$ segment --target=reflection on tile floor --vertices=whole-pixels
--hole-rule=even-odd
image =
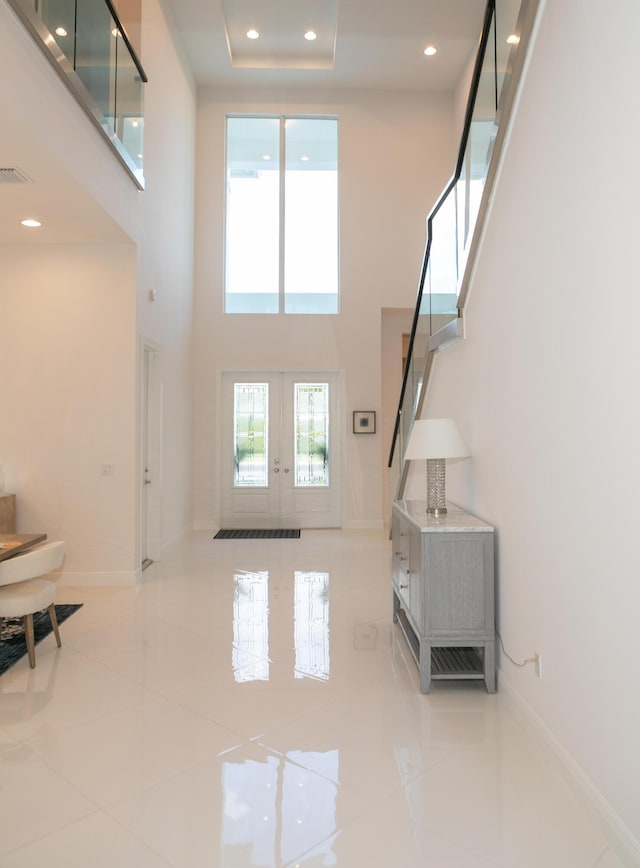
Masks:
[[[84,602],[83,608],[62,626],[62,650],[50,638],[39,644],[35,671],[23,660],[0,678],[0,868],[38,868],[45,864],[63,864],[68,868],[222,868],[339,866],[349,868],[622,868],[600,825],[567,784],[551,758],[514,717],[505,694],[488,695],[480,683],[438,683],[427,697],[419,694],[416,667],[390,617],[390,543],[383,532],[306,531],[300,540],[212,541],[212,534],[195,533],[165,560],[146,569],[138,588],[59,588],[58,602]]]

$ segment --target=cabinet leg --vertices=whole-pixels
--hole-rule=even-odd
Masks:
[[[490,693],[495,693],[496,691],[495,647],[495,641],[490,641],[484,647],[484,677],[486,689]]]
[[[420,689],[422,694],[426,694],[430,692],[431,676],[431,644],[421,641],[419,649],[419,654],[420,660],[419,664],[420,676]]]

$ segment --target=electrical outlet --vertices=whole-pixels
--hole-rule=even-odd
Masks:
[[[540,652],[534,652],[535,671],[536,677],[541,680],[542,677],[542,660]]]

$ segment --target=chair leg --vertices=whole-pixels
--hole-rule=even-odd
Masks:
[[[24,624],[26,641],[28,654],[29,664],[32,669],[35,668],[35,644],[34,637],[33,614],[28,614],[24,616]]]
[[[48,612],[52,627],[56,640],[58,647],[61,647],[61,640],[59,632],[57,618],[54,604],[51,604],[48,608]]]

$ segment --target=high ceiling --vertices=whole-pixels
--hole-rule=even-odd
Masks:
[[[474,54],[487,0],[289,0],[161,0],[197,83],[219,87],[284,88],[367,88],[399,91],[452,91]],[[79,186],[53,161],[45,148],[13,112],[10,88],[0,98],[5,130],[0,165],[20,167],[34,184],[2,184],[0,199],[0,243],[92,242],[99,239],[120,240],[123,234]],[[25,232],[18,221],[28,213],[49,216],[43,230]],[[428,45],[436,46],[438,53],[428,58],[423,52]],[[251,27],[259,31],[260,37],[251,41],[246,34]],[[312,42],[303,37],[312,28],[318,36]]]
[[[316,0],[164,0],[198,84],[219,86],[341,88],[366,88],[415,91],[452,90],[466,67],[478,41],[486,0]],[[437,53],[429,58],[423,50],[430,45],[437,47]],[[310,42],[303,34],[312,29],[318,37]],[[259,32],[259,37],[252,40],[246,36],[250,28]]]

